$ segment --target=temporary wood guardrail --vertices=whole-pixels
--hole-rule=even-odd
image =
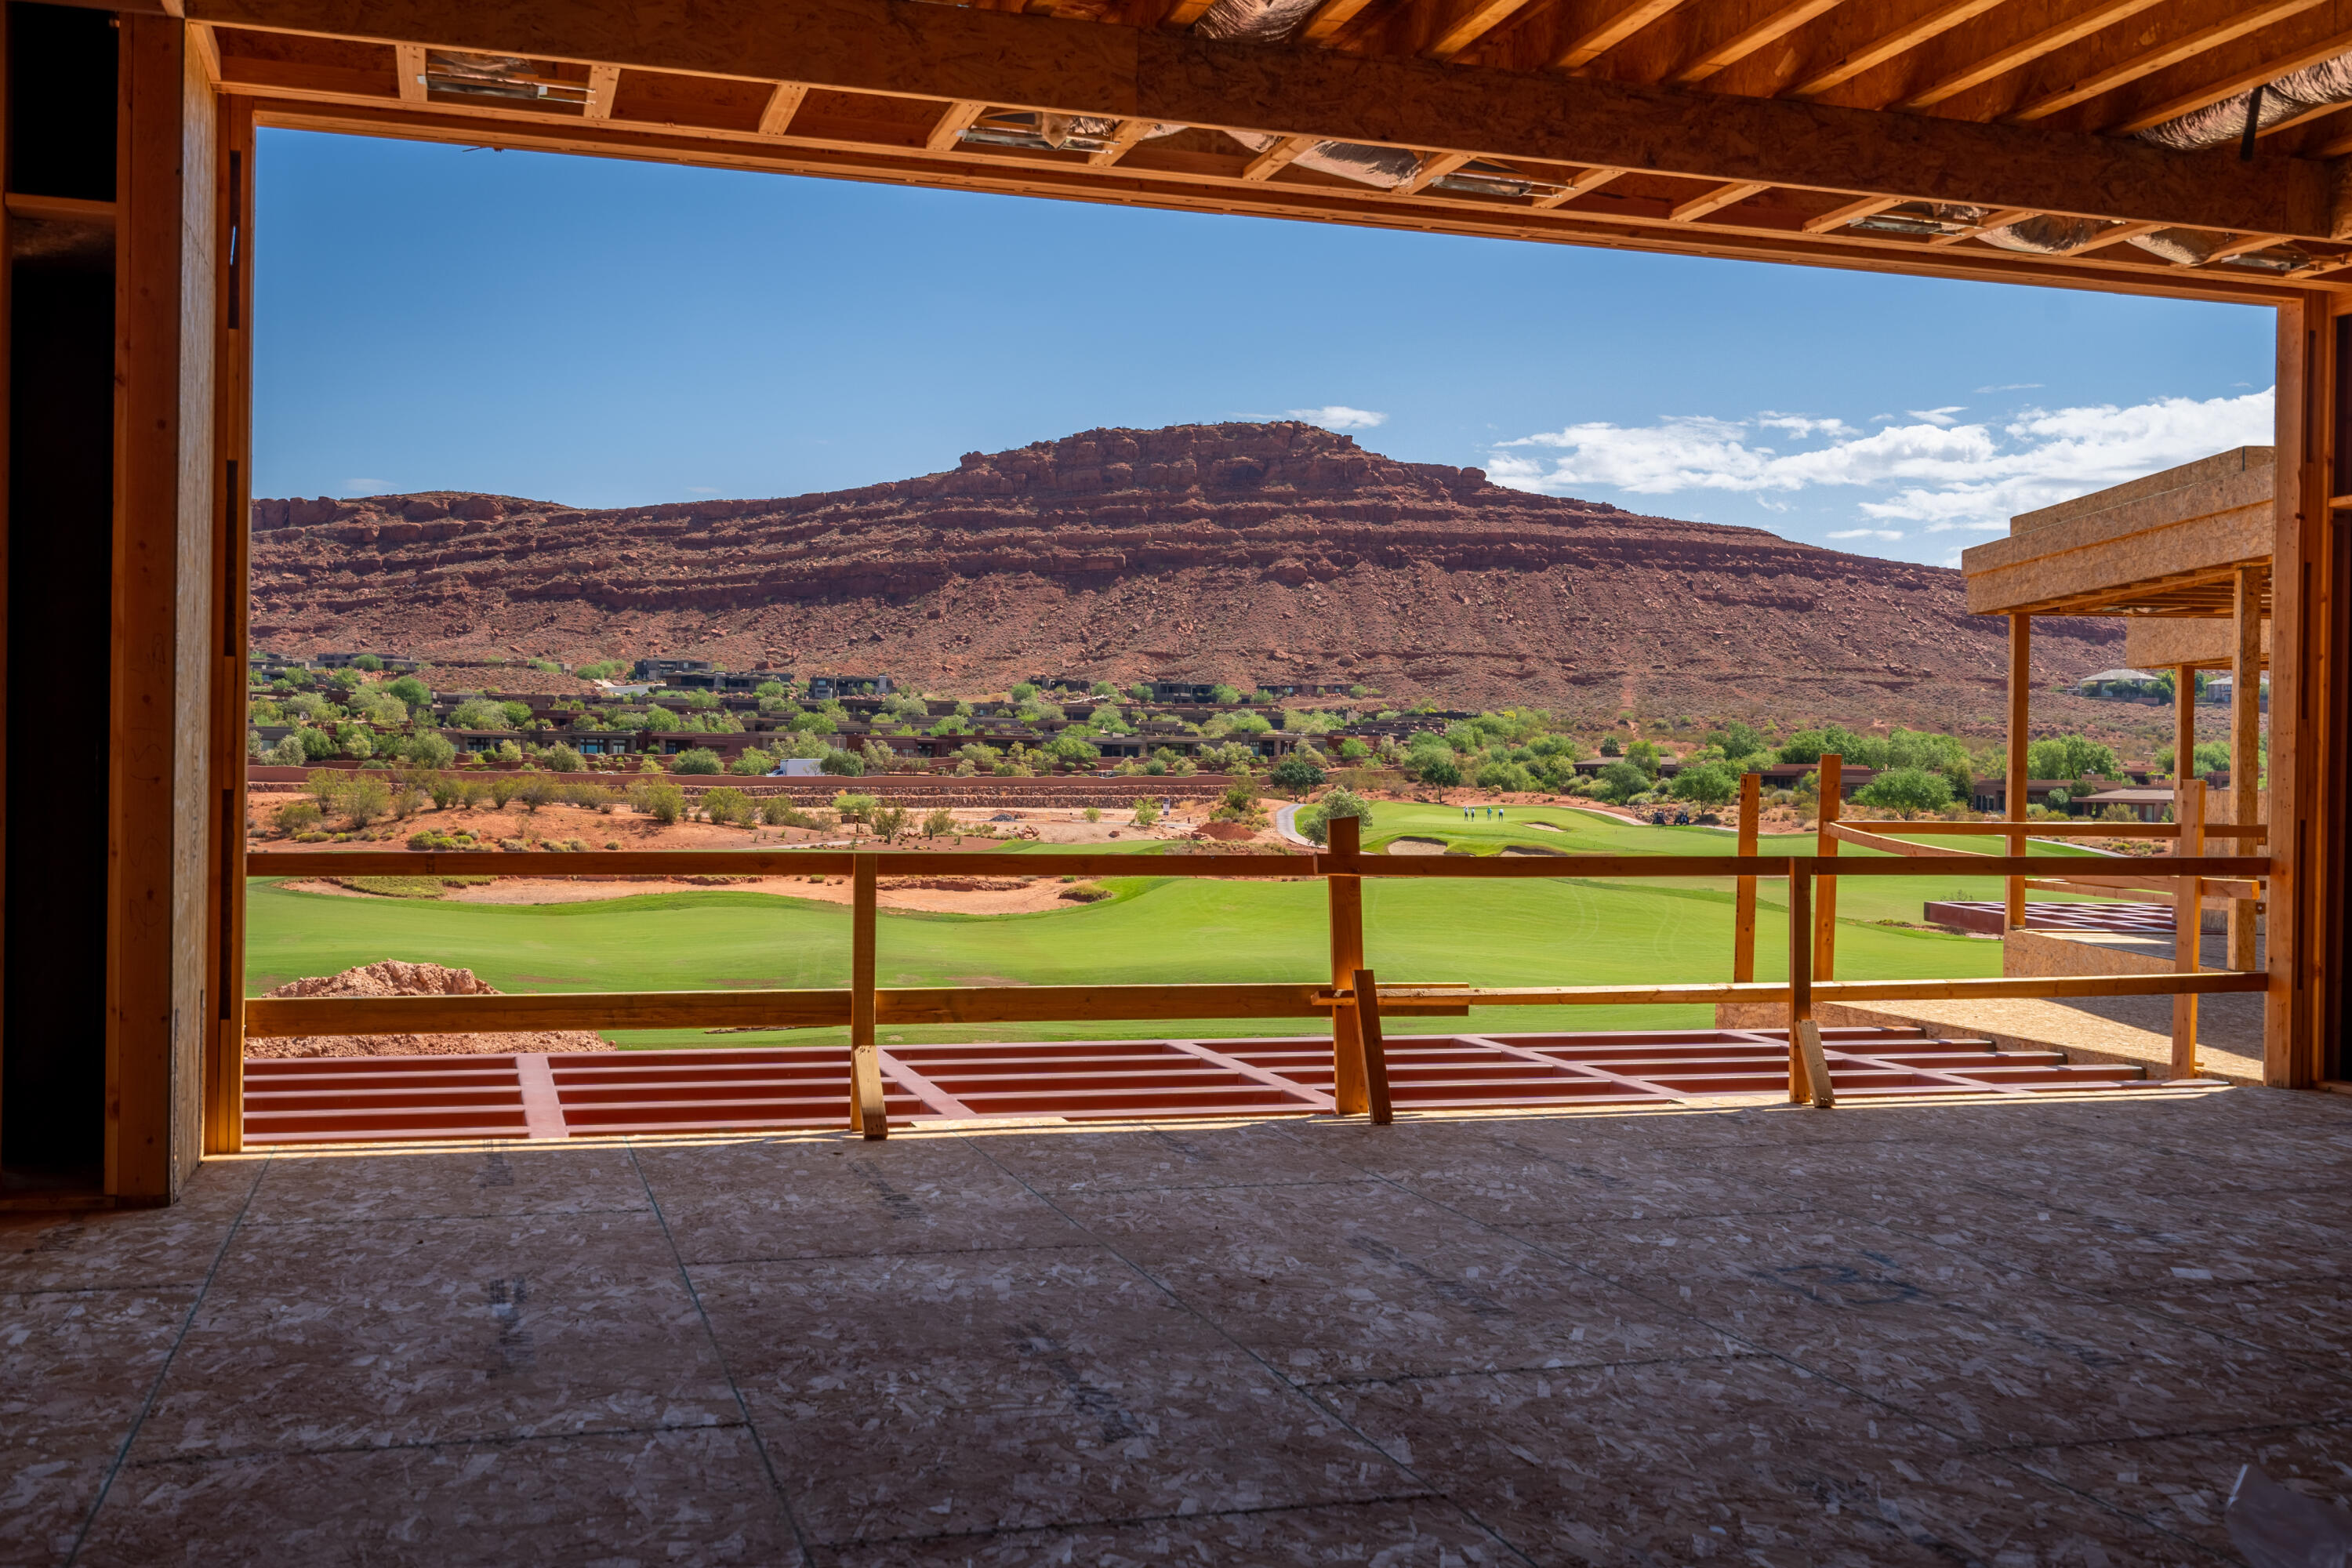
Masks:
[[[839,989],[564,993],[477,996],[246,998],[245,1037],[716,1026],[849,1026],[854,1127],[871,1139],[887,1135],[875,1031],[881,1025],[1331,1016],[1337,1109],[1391,1121],[1381,1016],[1463,1016],[1470,1006],[1759,1002],[1790,1009],[1791,1100],[1827,1107],[1833,1098],[1812,1009],[1819,1000],[2172,994],[2193,1005],[2194,994],[2262,989],[2262,975],[2191,973],[2127,976],[1842,982],[1816,976],[1816,955],[1834,952],[1812,913],[1812,889],[1827,879],[1822,857],[1755,855],[1753,786],[1744,786],[1740,853],[1728,856],[1363,857],[1355,818],[1332,819],[1330,847],[1315,856],[1214,853],[1139,858],[1131,855],[830,850],[581,852],[577,853],[341,851],[248,853],[248,877],[294,879],[393,875],[667,877],[683,874],[847,875],[853,881],[851,985]],[[1332,980],[1318,983],[881,988],[876,984],[877,882],[881,875],[1119,876],[1324,880],[1329,907]],[[1478,987],[1454,983],[1380,983],[1365,963],[1361,894],[1363,877],[1414,879],[1732,879],[1743,892],[1736,922],[1734,982],[1628,986]],[[1753,981],[1756,879],[1790,882],[1789,981]],[[2266,858],[2200,856],[2167,863],[2176,878],[2254,878],[2269,873]],[[2000,877],[2048,868],[2046,857],[1969,856],[1972,872]],[[1916,875],[1903,858],[1838,860],[1839,876]]]

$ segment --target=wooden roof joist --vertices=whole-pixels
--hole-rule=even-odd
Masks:
[[[1981,248],[1931,249],[1911,241],[1831,238],[1805,234],[1793,213],[1784,229],[1670,221],[1664,202],[1647,198],[1633,215],[1601,215],[1570,205],[1544,209],[1428,190],[1403,197],[1326,177],[1301,174],[1250,184],[1240,177],[1248,157],[1170,153],[1147,142],[1110,168],[1090,166],[1086,159],[990,146],[929,155],[910,127],[895,128],[908,147],[827,141],[795,132],[787,138],[692,135],[582,121],[531,124],[438,108],[421,114],[393,105],[357,105],[261,98],[256,104],[257,123],[271,127],[593,155],[1173,209],[1245,215],[1677,254],[2250,302],[2275,300],[2278,285],[2263,277],[2240,279],[2146,262],[2095,261],[2057,272],[2035,258]],[[1214,162],[1214,174],[1180,166]]]
[[[584,7],[565,0],[509,0],[491,7],[454,0],[186,0],[189,18],[227,26],[398,43],[956,102],[964,101],[1419,148],[1454,148],[1495,158],[1608,166],[1864,196],[1881,195],[2325,241],[2334,226],[2324,165],[2273,154],[2256,178],[2232,157],[2180,155],[2122,140],[2029,128],[1889,115],[1814,103],[1681,92],[1593,79],[1508,72],[1409,58],[1361,58],[1308,47],[1218,43],[1189,35],[898,0],[705,0],[691,28],[651,7]]]

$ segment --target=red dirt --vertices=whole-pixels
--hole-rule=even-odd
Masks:
[[[582,1031],[540,1031],[519,1033],[342,1037],[301,1037],[248,1039],[244,1053],[249,1058],[317,1058],[604,1051],[611,1048],[597,1033]],[[499,994],[468,970],[387,959],[331,976],[297,979],[266,994],[272,997]]]
[[[1531,701],[1588,718],[1765,715],[1783,722],[1879,721],[1996,732],[2006,660],[2004,624],[1967,615],[1958,572],[1824,550],[1750,529],[1638,516],[1604,505],[1502,489],[1475,469],[1397,462],[1304,423],[1097,430],[1009,452],[967,455],[958,470],[841,492],[585,511],[543,501],[456,493],[254,503],[255,640],[285,652],[366,645],[429,658],[683,656],[814,673],[886,671],[919,689],[978,694],[1033,675],[1368,683],[1400,707],[1427,695],[1450,707]],[[2036,623],[2038,688],[2117,662],[2120,622],[2053,619]],[[2116,717],[2078,699],[2038,698],[2052,720]]]

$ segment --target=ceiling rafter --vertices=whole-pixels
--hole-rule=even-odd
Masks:
[[[2251,62],[2139,109],[2102,130],[2108,134],[2128,134],[2230,99],[2260,85],[2352,51],[2352,30],[2345,30],[2282,52],[2264,52]],[[2311,111],[2311,115],[2331,111],[2342,105],[2323,105]],[[2283,130],[2295,121],[2290,120],[2271,129]]]
[[[761,114],[757,128],[761,135],[781,136],[788,133],[793,120],[805,101],[810,89],[806,84],[779,83],[772,90]]]
[[[1908,112],[1925,110],[2015,70],[2155,6],[2162,0],[2109,0],[2088,12],[2063,20],[2029,37],[2000,47],[1952,71],[1893,105]]]
[[[1245,165],[1241,175],[1242,180],[1254,183],[1265,182],[1310,149],[1321,139],[1311,135],[1292,135],[1279,138],[1271,145],[1253,157]]]
[[[1442,62],[1450,61],[1530,5],[1533,0],[1476,0],[1467,10],[1449,23],[1422,53],[1422,58]]]
[[[402,44],[395,46],[395,68],[399,98],[405,102],[421,103],[427,101],[427,89],[425,78],[427,64],[425,48],[422,45]]]
[[[1903,204],[1903,197],[1867,197],[1848,203],[1806,220],[1802,226],[1804,232],[1815,234],[1828,233],[1862,218],[1874,216]]]
[[[614,105],[621,73],[620,68],[613,66],[593,66],[589,73],[587,98],[583,105],[583,113],[588,119],[607,120],[613,118]]]
[[[1152,121],[1131,119],[1119,121],[1107,144],[1087,155],[1087,163],[1093,167],[1107,167],[1117,163],[1128,152],[1146,139],[1154,127]]]
[[[1328,46],[1366,7],[1371,0],[1325,0],[1297,34],[1298,42],[1318,47]]]
[[[1557,207],[1622,176],[1630,171],[1612,167],[1594,167],[1587,169],[1573,176],[1559,189],[1535,199],[1531,205],[1538,210],[1547,210]]]
[[[2007,0],[1946,0],[1944,4],[1860,47],[1788,89],[1782,96],[1802,99],[1822,95],[1931,39],[1997,7]]]
[[[1737,34],[1674,70],[1667,79],[1675,86],[1689,86],[1703,81],[1837,6],[1843,0],[1790,0],[1785,4]]]
[[[1675,205],[1667,215],[1670,222],[1687,223],[1751,198],[1771,188],[1768,183],[1735,182],[1723,184],[1703,195]]]
[[[1558,48],[1550,63],[1553,69],[1577,70],[1637,32],[1687,4],[1689,0],[1634,0]]]
[[[2113,66],[2014,108],[2001,117],[2010,123],[2027,124],[2120,88],[2231,40],[2322,4],[2324,0],[2266,0],[2238,15],[2158,45]]]
[[[927,150],[937,152],[951,149],[959,143],[964,132],[975,124],[989,107],[983,100],[956,100],[949,103],[926,134],[924,144]]]
[[[1932,237],[1927,241],[1930,246],[1938,247],[1950,246],[2041,215],[2037,208],[2004,208],[1990,214],[1979,222],[1966,226],[1955,231]]]
[[[1475,154],[1464,153],[1424,153],[1420,168],[1405,182],[1396,188],[1400,195],[1417,194],[1445,175],[1454,172],[1474,160]]]

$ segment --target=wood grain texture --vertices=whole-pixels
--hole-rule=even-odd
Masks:
[[[2231,157],[2180,156],[2130,142],[2067,132],[1882,114],[1815,103],[1694,94],[1625,83],[1342,54],[1308,46],[1255,46],[1095,23],[887,0],[713,0],[702,5],[517,0],[491,8],[440,0],[188,0],[192,17],[235,26],[463,47],[903,96],[987,103],[1597,165],[1810,188],[2321,237],[2329,214],[2325,172],[2315,162],[2266,159],[2264,178],[2248,181]]]
[[[1841,850],[1835,829],[1843,807],[1841,755],[1825,752],[1819,760],[1816,849],[1817,864],[1834,864]],[[1817,980],[1827,981],[1835,978],[1836,879],[1825,875],[1815,878],[1813,975]]]
[[[1333,988],[1351,987],[1353,973],[1365,963],[1361,882],[1359,875],[1339,874],[1327,876],[1328,924]],[[1367,1089],[1366,1047],[1357,1006],[1334,1007],[1331,1017],[1335,1102],[1341,1113],[1353,1114],[1365,1110]],[[1332,865],[1352,867],[1360,856],[1360,823],[1356,818],[1339,818],[1328,823],[1329,852],[1324,858]]]
[[[2256,823],[2263,815],[2261,742],[2263,605],[2266,595],[2267,567],[2244,566],[2237,574],[2234,613],[2231,624],[2233,634],[2233,698],[2231,712],[2231,814],[2239,826]],[[2232,970],[2255,969],[2258,942],[2257,905],[2254,900],[2232,900],[2228,915],[2225,965]],[[2198,824],[2198,843],[2201,846],[2205,825]],[[2189,837],[2184,833],[2181,848],[2187,853]]]
[[[877,882],[874,854],[858,854],[852,875],[852,969],[850,993],[851,1128],[870,1141],[887,1137],[887,1121],[877,1053],[876,980],[877,955]]]
[[[1735,878],[1733,979],[1737,984],[1754,981],[1758,883],[1753,875]],[[1761,775],[1752,773],[1741,775],[1738,809],[1737,852],[1741,858],[1753,857],[1757,852],[1759,834]]]
[[[2027,817],[2029,787],[2028,750],[2031,742],[2032,647],[2032,616],[2013,613],[2009,617],[2009,660],[2006,711],[2003,816],[2012,823],[2022,823]],[[2004,890],[2004,930],[2022,930],[2025,922],[2025,886],[2021,876],[2011,875]],[[2023,833],[2011,828],[2006,848],[2011,858],[2025,857],[2029,842]]]
[[[1348,977],[1356,1003],[1348,1011],[1356,1015],[1362,1056],[1366,1111],[1373,1124],[1390,1124],[1393,1120],[1381,1014],[1380,994],[1374,971],[1358,967]]]
[[[2176,967],[2181,973],[2194,973],[2200,968],[2202,888],[2195,876],[2180,877],[2174,906]],[[2176,994],[2172,1002],[2170,1075],[2177,1079],[2197,1076],[2198,1003],[2194,994]],[[2177,783],[2175,816],[2183,831],[2177,848],[2181,858],[2193,858],[2201,853],[2206,803],[2203,781],[2185,776]]]

